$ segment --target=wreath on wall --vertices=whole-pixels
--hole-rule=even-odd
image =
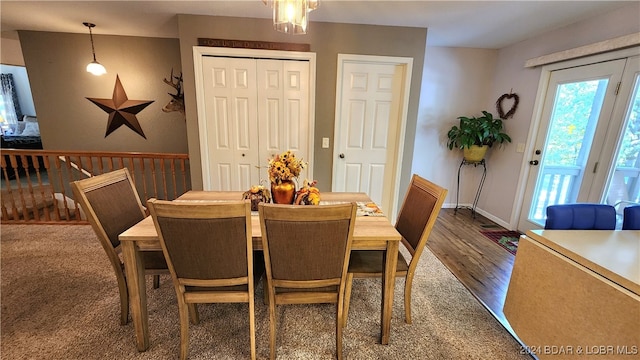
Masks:
[[[511,91],[510,93],[501,95],[496,102],[496,109],[501,119],[507,119],[513,116],[517,109],[519,102],[519,96]],[[503,105],[503,101],[510,100],[513,99],[513,103],[510,109],[505,113]]]

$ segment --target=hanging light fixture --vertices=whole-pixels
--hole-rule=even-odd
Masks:
[[[83,24],[89,28],[93,58],[93,61],[88,64],[86,68],[87,72],[92,74],[98,76],[102,75],[106,73],[105,67],[96,60],[94,45],[91,29],[96,25],[92,23],[84,22]]]
[[[308,14],[319,6],[319,0],[262,0],[266,5],[272,7],[273,11],[273,22],[274,28],[278,31],[290,34],[306,34],[308,26]]]

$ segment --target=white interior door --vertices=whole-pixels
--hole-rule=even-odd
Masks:
[[[625,63],[625,59],[617,60],[553,71],[549,81],[543,106],[540,125],[535,139],[534,152],[529,162],[531,167],[525,191],[522,210],[517,228],[522,231],[543,227],[546,219],[546,209],[549,205],[579,202],[598,202],[603,186],[593,186],[598,171],[607,171],[607,164],[601,164],[602,154],[608,132],[614,131],[618,134],[618,129],[614,129],[616,122],[611,120],[617,93],[616,89],[620,82]]]
[[[402,154],[401,148],[408,101],[408,87],[411,74],[411,59],[340,55],[336,97],[336,121],[334,146],[333,191],[366,192],[382,209],[391,218],[395,217],[398,180]]]
[[[204,93],[207,130],[205,137],[208,147],[208,154],[209,175],[211,190],[228,191],[239,191],[249,189],[251,185],[259,183],[259,172],[256,167],[259,163],[259,154],[256,147],[258,143],[258,116],[256,90],[256,63],[254,59],[249,59],[218,57],[205,57],[203,61]]]

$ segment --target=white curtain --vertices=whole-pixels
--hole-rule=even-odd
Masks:
[[[19,119],[22,115],[18,101],[12,74],[0,74],[0,83],[1,87],[0,91],[2,102],[2,116],[7,124],[16,124]]]

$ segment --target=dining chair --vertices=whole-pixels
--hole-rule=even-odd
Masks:
[[[172,277],[177,297],[180,322],[180,360],[187,359],[189,340],[189,317],[194,323],[198,323],[195,303],[248,303],[250,346],[251,359],[255,359],[255,318],[253,268],[253,256],[250,200],[230,202],[170,201],[151,199],[147,203]]]
[[[606,204],[588,203],[573,203],[571,204],[565,204],[551,205],[547,207],[546,212],[547,217],[545,223],[545,229],[562,230],[614,230],[616,227],[616,211],[614,206]]]
[[[147,213],[145,208],[142,204],[128,169],[124,168],[70,183],[77,203],[79,203],[106,253],[114,271],[118,285],[121,309],[121,324],[125,325],[128,321],[129,305],[129,298],[124,264],[120,257],[122,250],[118,236],[123,232],[146,217]],[[159,251],[145,251],[141,253],[146,275],[153,275],[153,288],[159,288],[159,274],[169,274],[163,253]]]
[[[640,230],[640,204],[636,205],[624,207],[622,230]]]
[[[395,276],[405,278],[404,293],[405,323],[411,324],[411,295],[413,278],[420,258],[447,194],[448,190],[437,185],[415,174],[412,178],[396,221],[395,227],[402,236],[402,243],[412,257],[409,263],[399,251]],[[381,250],[377,251],[360,250],[352,252],[348,270],[345,294],[345,313],[343,326],[346,326],[353,282],[354,278],[382,278],[384,271],[384,260],[385,252]]]
[[[356,209],[356,203],[315,206],[266,204],[260,202],[259,207],[263,249],[265,259],[269,312],[270,336],[270,359],[276,359],[276,305],[326,303],[336,304],[336,357],[342,360],[342,323],[345,281],[353,237]]]

